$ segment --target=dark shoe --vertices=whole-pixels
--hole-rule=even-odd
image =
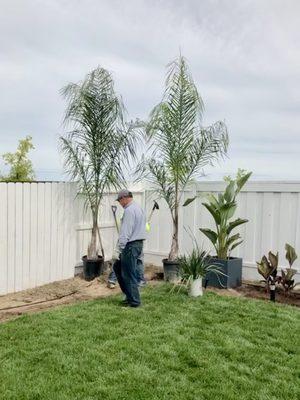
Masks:
[[[121,303],[122,308],[123,307],[127,307],[126,308],[128,307],[135,308],[142,306],[139,304],[132,304],[124,301],[124,302]]]

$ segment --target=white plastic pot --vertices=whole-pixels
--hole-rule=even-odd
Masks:
[[[202,282],[202,278],[201,277],[194,280],[191,280],[189,290],[189,296],[194,297],[202,296],[203,294]]]

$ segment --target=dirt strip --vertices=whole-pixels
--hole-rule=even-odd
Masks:
[[[24,314],[29,314],[45,310],[62,305],[74,303],[76,302],[101,298],[120,293],[119,286],[113,289],[107,288],[107,273],[102,276],[90,282],[85,281],[83,278],[78,276],[73,278],[59,281],[44,285],[39,287],[5,295],[0,297],[0,323],[17,317]],[[152,266],[146,266],[145,275],[150,284],[154,283],[159,281],[153,280],[162,269]]]

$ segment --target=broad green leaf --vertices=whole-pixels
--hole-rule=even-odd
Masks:
[[[241,238],[240,234],[238,233],[228,238],[226,242],[226,245],[229,246],[235,241]]]
[[[231,231],[238,226],[248,222],[248,220],[246,219],[241,219],[239,218],[234,221],[230,222],[227,229],[227,234],[230,234]]]
[[[218,237],[217,233],[209,229],[204,229],[200,228],[200,231],[208,237],[213,244],[214,246],[217,241]]]
[[[257,262],[257,269],[259,274],[262,275],[265,279],[266,280],[268,279],[269,275],[269,270],[264,263],[260,262]]]
[[[278,255],[278,251],[276,255],[274,254],[270,251],[268,255],[270,262],[273,268],[277,268],[278,264],[278,259],[279,259]]]
[[[273,271],[273,267],[270,264],[266,257],[267,256],[263,256],[261,262],[257,262],[257,266],[259,274],[263,276],[265,279],[266,280],[268,279]]]
[[[235,248],[243,242],[243,240],[239,241],[232,245],[232,246],[229,250],[229,252],[233,251]]]
[[[215,207],[217,208],[219,207],[219,203],[217,199],[214,195],[210,193],[211,194],[207,195],[207,198],[210,203]]]
[[[273,276],[273,278],[276,278],[277,274],[277,268],[276,259],[278,264],[278,252],[275,256],[273,253],[269,252],[269,258],[271,254],[271,257],[274,264],[272,265],[265,255],[262,257],[261,262],[257,262],[258,271],[267,281],[270,276]]]
[[[220,210],[220,214],[223,218],[224,220],[228,220],[233,217],[234,213],[235,213],[237,207],[236,203],[230,203],[228,204],[222,205],[221,209]]]
[[[207,203],[202,203],[203,206],[207,208],[207,209],[213,217],[217,225],[219,225],[221,221],[220,213],[219,210],[214,207],[214,206]]]
[[[236,211],[237,207],[237,205],[234,205],[230,207],[228,211],[227,216],[228,219],[232,218]]]
[[[237,184],[238,192],[239,192],[248,180],[252,174],[252,172],[251,172],[244,174],[240,177],[237,180]]]
[[[297,272],[297,270],[291,268],[287,268],[289,269],[286,269],[285,274],[285,278],[287,281],[292,280],[292,279]],[[283,273],[283,270],[282,271]]]
[[[269,261],[265,255],[262,257],[262,262],[268,264],[269,265],[270,264]]]
[[[219,208],[224,202],[224,195],[220,193],[218,195],[218,202]]]
[[[291,267],[294,262],[297,258],[297,255],[294,248],[290,245],[287,242],[285,246],[286,254],[286,259],[288,260],[290,267]]]
[[[234,201],[235,193],[235,182],[233,181],[231,181],[227,187],[226,187],[224,195],[225,200],[229,203],[230,202]]]

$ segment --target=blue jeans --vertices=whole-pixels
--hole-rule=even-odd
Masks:
[[[137,265],[137,261],[141,256],[143,248],[143,241],[141,240],[127,243],[125,248],[122,251],[120,259],[115,262],[113,268],[117,278],[119,284],[122,291],[125,295],[129,305],[134,306],[139,306],[141,302],[140,297],[138,285],[139,274]]]
[[[143,258],[139,258],[137,261],[137,269],[138,279],[138,283],[142,283],[146,282],[144,275],[144,267]],[[117,283],[117,277],[114,271],[114,264],[112,270],[110,273],[108,278],[108,282],[111,283]]]

